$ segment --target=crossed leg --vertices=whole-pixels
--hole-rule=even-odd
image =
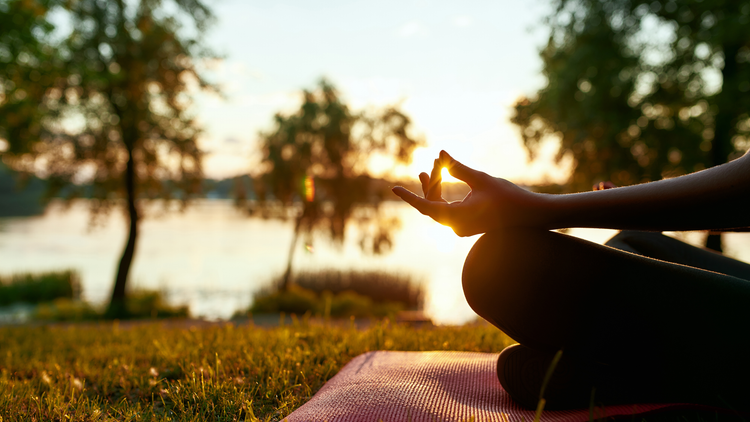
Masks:
[[[463,274],[463,287],[468,302],[476,312],[527,348],[544,355],[564,350],[562,366],[579,373],[584,382],[595,386],[606,404],[633,401],[684,401],[746,409],[744,402],[750,391],[746,381],[750,375],[750,336],[746,335],[750,327],[750,265],[690,246],[657,233],[622,232],[604,246],[561,234],[539,230],[510,229],[485,234],[476,243],[466,259]],[[582,389],[571,402],[572,407],[588,402],[590,389]]]

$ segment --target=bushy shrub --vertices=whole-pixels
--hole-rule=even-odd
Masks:
[[[126,308],[131,318],[162,318],[185,317],[189,316],[189,309],[187,305],[175,306],[168,305],[164,299],[164,295],[161,291],[155,290],[136,290],[129,292],[126,301]]]
[[[295,274],[292,279],[292,283],[319,294],[327,290],[335,295],[348,291],[368,298],[377,303],[395,302],[400,303],[407,309],[422,309],[424,297],[424,287],[409,274],[401,274],[382,271],[349,271],[323,270],[321,271],[306,271]]]
[[[369,298],[352,291],[345,291],[335,295],[329,292],[325,292],[323,297],[329,296],[330,306],[330,311],[327,315],[334,317],[393,317],[406,308],[402,303],[389,301],[385,302],[376,302]]]
[[[255,295],[253,304],[250,309],[251,312],[260,313],[273,313],[280,312],[297,314],[314,313],[322,312],[317,295],[313,292],[298,286],[292,285],[286,291],[270,290],[264,290]]]
[[[21,302],[33,304],[52,301],[59,298],[76,299],[80,298],[80,276],[76,271],[71,270],[37,273],[22,273],[0,278],[0,306],[8,305]]]
[[[417,310],[422,308],[423,289],[421,285],[413,281],[409,276],[376,271],[345,272],[329,270],[315,272],[304,272],[293,276],[293,282],[287,290],[281,290],[277,287],[262,290],[254,296],[253,304],[249,311],[253,313],[274,313],[281,312],[300,315],[307,313],[320,316],[343,317],[379,317],[394,316],[400,311],[407,309]],[[277,281],[274,286],[281,285]]]
[[[377,302],[373,304],[373,308],[372,313],[377,317],[393,317],[397,315],[401,311],[405,310],[405,306],[398,302],[387,302],[377,303]]]
[[[189,306],[170,306],[165,301],[162,292],[151,290],[136,290],[129,293],[126,302],[130,318],[176,318],[189,316]],[[39,304],[33,315],[34,319],[42,321],[70,321],[97,320],[103,318],[103,309],[99,309],[86,302],[67,298],[59,298],[52,301]]]
[[[344,291],[331,297],[330,315],[336,317],[348,317],[350,316],[359,317],[373,316],[373,301],[369,298],[358,294],[352,291]]]
[[[96,309],[86,302],[72,300],[68,298],[58,298],[51,302],[39,304],[33,316],[33,319],[45,321],[72,321],[95,320],[101,318],[101,312]]]

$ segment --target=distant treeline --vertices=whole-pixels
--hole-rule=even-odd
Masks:
[[[46,207],[47,181],[34,176],[22,175],[10,169],[0,161],[0,217],[6,217],[29,216],[42,214]],[[248,175],[218,180],[214,179],[205,179],[203,183],[202,196],[213,199],[232,199],[236,197],[238,188],[244,187],[245,197],[250,199],[254,198],[252,179]],[[60,190],[57,197],[69,197],[71,188]],[[87,188],[83,187],[81,196],[86,197]]]
[[[45,208],[44,201],[47,184],[46,181],[33,176],[25,178],[9,169],[0,162],[0,217],[23,216],[37,215],[43,213]],[[253,179],[247,175],[223,179],[207,179],[203,181],[202,197],[213,199],[233,199],[242,198],[248,200],[256,199]],[[397,197],[389,198],[387,191],[395,185],[400,185],[421,195],[421,187],[418,181],[396,182],[379,179],[372,179],[371,183],[377,184],[377,191],[383,191],[387,199],[397,200]],[[461,200],[469,191],[468,186],[462,183],[443,183],[443,197],[449,201]],[[529,188],[534,191],[552,193],[560,193],[566,191],[564,186],[557,185],[537,186]],[[68,192],[64,190],[58,196],[65,197]]]

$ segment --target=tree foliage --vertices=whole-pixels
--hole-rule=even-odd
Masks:
[[[18,156],[32,151],[35,143],[43,134],[42,119],[51,111],[46,109],[45,102],[48,87],[53,86],[58,79],[63,76],[62,63],[50,39],[54,27],[47,19],[48,10],[58,3],[54,0],[31,2],[13,1],[0,3],[0,137],[3,141],[0,150],[5,156],[12,155]]]
[[[750,1],[746,0],[554,0],[555,13],[546,20],[551,31],[548,43],[541,53],[547,85],[532,98],[523,98],[517,102],[512,120],[520,127],[525,145],[531,154],[550,136],[560,137],[561,143],[558,160],[567,155],[574,157],[575,167],[570,183],[571,190],[588,189],[593,183],[610,180],[620,186],[678,175],[722,163],[743,153],[750,145],[750,30]]]
[[[5,66],[16,71],[0,74],[6,88],[3,115],[3,133],[9,145],[3,159],[16,169],[43,174],[49,180],[52,194],[66,186],[70,199],[83,194],[81,182],[85,182],[93,216],[108,212],[112,207],[123,205],[130,221],[129,235],[118,270],[110,308],[116,314],[124,310],[125,286],[137,239],[140,201],[144,199],[187,199],[198,190],[202,179],[201,156],[197,143],[200,130],[189,111],[191,87],[209,87],[196,70],[195,59],[205,56],[198,38],[212,18],[209,9],[199,0],[142,0],[137,2],[89,0],[66,2],[15,0],[7,3],[0,19],[16,21],[15,13],[21,11],[24,21],[2,46],[16,62]],[[49,11],[54,7],[71,27],[70,33],[55,42],[50,36]],[[26,76],[31,83],[12,82]],[[18,98],[34,100],[22,103]]]
[[[303,103],[298,111],[290,115],[276,114],[274,131],[260,135],[264,159],[257,183],[258,200],[252,210],[266,217],[285,218],[292,216],[295,220],[295,231],[283,284],[288,285],[293,255],[299,233],[305,234],[310,242],[313,231],[320,229],[336,242],[341,243],[344,238],[347,221],[355,220],[363,226],[374,222],[377,228],[359,241],[363,249],[378,253],[388,248],[391,242],[390,229],[394,226],[394,221],[383,218],[379,206],[386,194],[369,174],[368,161],[374,155],[389,156],[394,162],[409,163],[414,148],[421,142],[410,135],[410,119],[393,106],[374,112],[353,113],[341,100],[333,85],[323,79],[315,91],[303,91]]]

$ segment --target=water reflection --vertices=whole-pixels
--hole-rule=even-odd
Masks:
[[[171,213],[144,220],[131,276],[132,286],[164,290],[172,303],[188,303],[194,315],[209,318],[226,318],[250,304],[252,294],[283,271],[293,229],[291,222],[250,218],[234,209],[230,201],[207,200],[197,202],[183,214]],[[461,298],[460,273],[463,259],[474,239],[457,239],[450,230],[426,219],[403,204],[394,202],[384,205],[388,214],[400,216],[402,229],[395,234],[393,253],[377,256],[363,254],[358,244],[360,227],[352,223],[343,246],[339,248],[323,239],[315,239],[314,248],[309,248],[301,241],[298,247],[306,251],[295,255],[294,269],[370,269],[411,273],[427,285],[426,309],[439,323],[461,323],[474,318],[473,313]],[[100,304],[108,299],[118,258],[126,235],[126,220],[117,214],[110,215],[100,227],[89,231],[86,205],[78,203],[68,212],[53,204],[44,216],[0,220],[0,273],[6,274],[23,271],[37,271],[73,268],[81,272],[84,299]]]
[[[132,273],[132,286],[164,290],[172,303],[188,303],[194,315],[213,319],[230,317],[235,311],[249,306],[253,293],[283,271],[293,230],[292,222],[248,218],[234,209],[229,200],[205,200],[198,202],[183,214],[171,213],[144,221]],[[393,252],[378,256],[364,254],[357,243],[359,227],[352,225],[341,250],[321,239],[315,239],[314,248],[306,249],[303,241],[297,246],[306,252],[295,254],[294,270],[348,269],[407,272],[424,281],[426,290],[425,311],[437,323],[459,324],[476,318],[462,294],[460,279],[463,261],[477,237],[459,239],[449,228],[438,225],[401,202],[384,203],[387,212],[401,218],[401,229],[395,234]],[[119,255],[126,236],[126,220],[117,214],[111,215],[101,227],[89,231],[86,204],[78,204],[67,212],[54,205],[44,216],[0,219],[0,274],[73,268],[81,273],[84,299],[102,304],[109,296]],[[750,259],[750,238],[746,233],[726,236],[727,253],[744,260]],[[615,232],[610,230],[575,229],[571,234],[602,243]],[[701,242],[701,234],[681,235],[693,244]]]

